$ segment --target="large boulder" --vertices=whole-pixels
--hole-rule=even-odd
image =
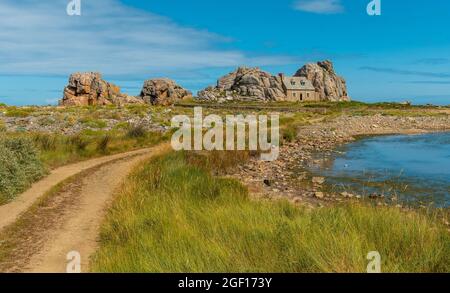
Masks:
[[[336,74],[333,67],[333,63],[327,60],[325,61],[316,63],[316,64],[311,63],[307,64],[297,71],[295,76],[304,77],[311,81],[316,90],[319,94],[320,100],[327,101],[349,101],[350,99],[347,92],[346,81],[341,77]]]
[[[172,105],[176,102],[185,99],[192,98],[192,93],[178,85],[173,81],[169,79],[165,78],[155,79],[145,81],[144,85],[141,92],[140,97],[147,103],[154,105],[160,105],[167,106]]]
[[[286,99],[282,84],[281,77],[277,76],[273,76],[269,73],[263,71],[258,68],[253,68],[239,67],[237,70],[219,79],[215,87],[209,87],[203,90],[198,93],[198,98],[204,100],[222,102],[229,100],[258,101],[280,101]]]
[[[139,103],[143,103],[143,101],[137,98],[122,93],[119,87],[111,83],[104,81],[100,73],[90,72],[85,73],[75,73],[70,76],[68,85],[65,87],[63,99],[58,103],[62,106],[75,106],[98,105],[112,105],[110,104],[118,105]]]

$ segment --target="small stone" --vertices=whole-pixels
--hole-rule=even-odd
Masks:
[[[324,193],[322,192],[315,192],[315,197],[319,199],[323,199],[324,197]]]
[[[325,182],[325,178],[323,177],[314,177],[313,176],[312,181],[314,184],[318,184],[320,185],[324,183]]]
[[[343,197],[347,198],[349,194],[348,192],[342,192],[339,194]]]

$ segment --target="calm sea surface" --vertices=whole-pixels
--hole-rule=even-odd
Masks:
[[[450,132],[436,134],[381,136],[362,139],[338,149],[337,156],[319,159],[320,163],[312,167],[314,172],[331,177],[328,181],[337,189],[356,191],[364,195],[381,194],[387,197],[396,197],[401,200],[413,203],[429,204],[433,203],[438,206],[450,206]]]

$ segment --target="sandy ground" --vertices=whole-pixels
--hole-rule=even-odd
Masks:
[[[0,270],[18,272],[65,272],[68,263],[67,256],[68,252],[77,251],[81,257],[81,272],[89,271],[89,259],[96,249],[100,226],[108,206],[115,191],[137,163],[165,150],[167,146],[163,145],[150,149],[146,149],[92,160],[56,169],[47,177],[33,185],[33,187],[23,194],[15,201],[0,208],[0,229],[18,220],[29,224],[19,226],[21,231],[13,230],[15,240],[20,239],[20,243],[16,243],[14,250],[10,257],[8,264],[0,264]],[[62,181],[80,173],[73,182],[69,183],[33,212],[25,212],[42,196],[50,189]],[[21,217],[27,218],[22,221]]]

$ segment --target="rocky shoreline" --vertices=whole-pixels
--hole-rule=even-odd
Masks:
[[[410,117],[386,116],[376,114],[371,116],[351,116],[343,115],[329,121],[318,122],[312,125],[301,127],[298,131],[297,139],[293,142],[282,145],[279,160],[272,162],[262,162],[255,158],[239,168],[229,176],[240,180],[249,187],[250,192],[256,197],[271,199],[286,198],[295,203],[301,203],[312,208],[352,199],[353,200],[362,199],[362,195],[357,195],[347,192],[337,193],[328,193],[323,186],[326,182],[326,177],[315,177],[307,167],[314,163],[314,154],[320,153],[324,156],[332,156],[336,151],[337,146],[354,141],[360,136],[366,136],[396,134],[417,134],[435,132],[450,131],[450,115]],[[380,200],[379,204],[386,204],[383,198],[374,198]]]

